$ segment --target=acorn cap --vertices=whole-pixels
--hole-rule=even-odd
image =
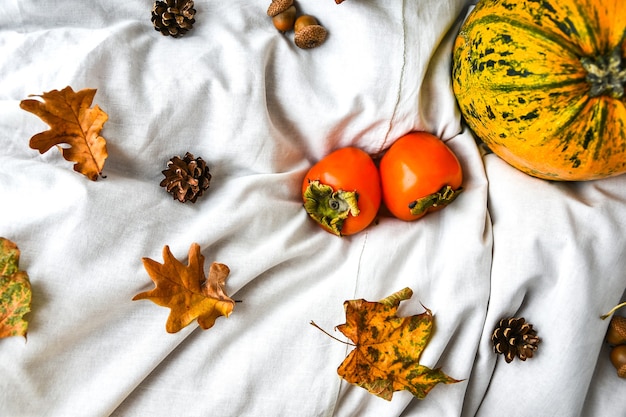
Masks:
[[[273,17],[283,12],[293,5],[293,0],[272,0],[272,1],[268,8],[267,13],[268,16]]]
[[[626,317],[618,316],[614,315],[612,318],[609,325],[609,329],[607,333],[606,340],[609,344],[615,345],[622,344],[626,343]]]
[[[295,33],[294,40],[297,46],[303,49],[308,49],[316,47],[322,44],[325,40],[327,35],[327,31],[323,26],[319,25],[307,25],[302,28]]]

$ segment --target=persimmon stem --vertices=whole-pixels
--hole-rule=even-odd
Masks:
[[[464,189],[461,187],[455,190],[449,185],[446,185],[438,191],[434,193],[417,199],[408,205],[410,212],[413,216],[420,216],[430,209],[441,208],[453,202]]]
[[[331,338],[340,342],[344,344],[352,346],[356,346],[355,344],[348,342],[345,341],[337,338],[326,331],[319,326],[313,321],[311,321],[310,324],[318,329]]]
[[[601,319],[604,320],[613,314],[614,312],[623,307],[626,307],[626,302],[619,304],[613,308],[607,313],[601,316]]]

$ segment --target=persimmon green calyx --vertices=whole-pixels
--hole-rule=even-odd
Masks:
[[[304,193],[304,207],[309,216],[333,233],[340,236],[345,220],[350,216],[358,216],[360,212],[358,205],[358,195],[355,191],[335,190],[330,186],[315,180],[310,182]]]
[[[436,192],[426,196],[416,199],[409,204],[409,208],[412,215],[418,216],[423,214],[432,209],[442,208],[454,201],[463,190],[463,188],[453,189],[450,185],[446,185]]]

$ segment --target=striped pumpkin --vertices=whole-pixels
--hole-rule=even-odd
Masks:
[[[575,181],[596,179],[613,176],[626,172],[626,95],[624,89],[626,81],[626,2],[621,0],[480,0],[463,25],[454,45],[453,66],[453,88],[464,119],[473,131],[496,154],[511,165],[528,174],[545,179]]]

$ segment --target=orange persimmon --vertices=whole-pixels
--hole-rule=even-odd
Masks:
[[[429,212],[439,210],[454,200],[462,190],[463,176],[461,166],[456,156],[448,146],[436,136],[426,132],[412,132],[397,139],[386,152],[381,159],[379,167],[382,187],[383,202],[388,209],[395,217],[407,221],[415,220],[424,216]]]
[[[311,218],[318,222],[324,229],[339,236],[355,234],[366,228],[376,217],[381,201],[381,190],[379,173],[371,157],[363,150],[353,147],[348,147],[334,151],[312,166],[305,176],[302,185],[302,195],[305,209]]]

